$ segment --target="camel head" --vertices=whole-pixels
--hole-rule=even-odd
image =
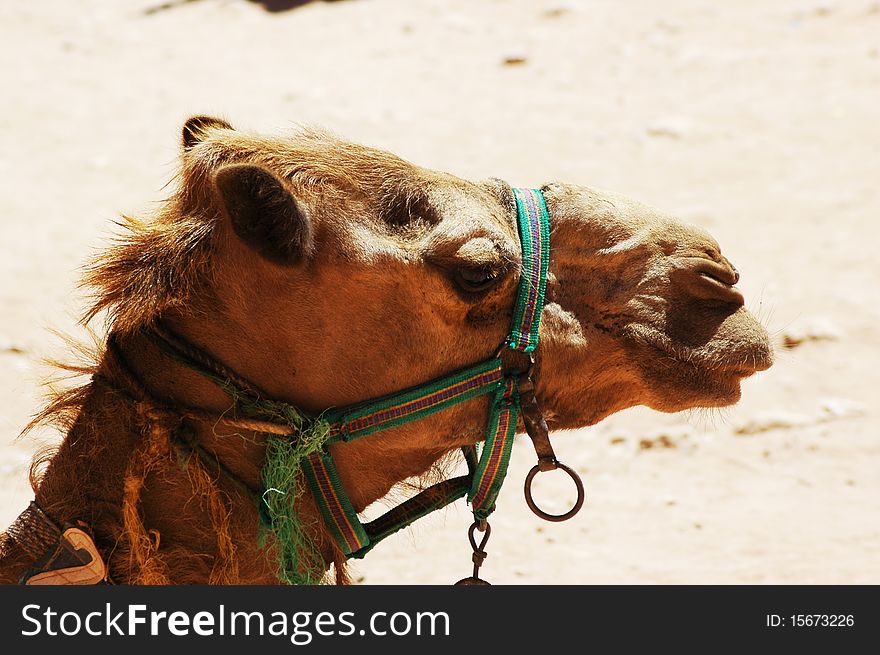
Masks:
[[[643,405],[665,412],[730,405],[740,399],[740,381],[772,364],[768,333],[745,308],[738,273],[709,234],[634,202],[585,187],[553,183],[540,189],[549,212],[550,254],[539,340],[529,374],[504,359],[524,356],[506,347],[519,290],[523,260],[515,192],[502,180],[472,182],[410,164],[396,156],[307,129],[282,139],[244,133],[217,118],[193,117],[184,124],[182,161],[176,190],[149,221],[128,219],[128,232],[97,259],[85,277],[96,299],[84,321],[107,309],[110,329],[106,348],[93,368],[70,368],[93,374],[90,383],[58,395],[36,421],[56,421],[69,431],[34,491],[39,510],[62,524],[91,516],[96,541],[110,546],[103,555],[118,582],[267,582],[312,579],[333,562],[338,582],[346,581],[345,560],[413,518],[413,508],[426,509],[461,495],[467,483],[479,529],[503,477],[517,401],[539,458],[528,477],[557,466],[540,413],[555,428],[586,426],[628,406]],[[355,517],[401,481],[441,471],[446,455],[485,439],[478,470],[433,486],[427,506],[416,501],[369,532]],[[369,400],[381,403],[381,430],[362,435],[339,431],[331,410]],[[16,538],[0,540],[0,582],[18,580],[36,558]],[[276,546],[268,550],[256,530],[264,501],[278,524]],[[493,392],[437,407],[437,398],[467,386]],[[422,401],[427,403],[412,421],[395,420]],[[458,379],[461,370],[476,368],[482,374]]]
[[[741,276],[707,232],[625,198],[579,186],[552,183],[543,189],[553,223],[550,289],[545,310],[543,370],[547,371],[543,400],[561,428],[596,422],[614,411],[638,404],[668,413],[696,407],[723,407],[739,401],[741,380],[772,365],[772,352],[766,331],[744,305],[744,298],[735,286]]]
[[[493,356],[508,332],[518,281],[521,256],[511,187],[497,179],[476,183],[416,166],[386,152],[354,145],[323,133],[304,131],[284,140],[247,134],[218,119],[195,117],[185,124],[181,189],[156,229],[179,234],[210,234],[208,250],[181,247],[167,274],[153,273],[155,300],[151,306],[174,320],[222,360],[263,385],[273,395],[314,411],[348,404],[415,385]],[[536,366],[537,395],[551,427],[583,427],[627,406],[644,405],[665,412],[730,405],[739,399],[741,380],[772,364],[767,332],[749,312],[736,285],[740,275],[708,234],[632,201],[581,186],[554,183],[542,187],[552,223],[550,270]],[[117,295],[117,325],[125,328],[127,306]],[[208,270],[207,274],[180,275],[180,270]]]

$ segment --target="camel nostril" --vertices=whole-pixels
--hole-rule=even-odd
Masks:
[[[678,283],[693,296],[699,299],[730,303],[740,306],[744,305],[744,298],[739,290],[734,287],[740,277],[735,268],[724,258],[720,261],[715,261],[700,257],[694,257],[687,260],[679,275],[675,276]]]
[[[732,285],[725,281],[713,276],[700,272],[697,276],[697,282],[691,286],[690,291],[699,298],[709,300],[716,300],[735,304],[740,306],[744,305],[744,298],[741,292]]]
[[[723,256],[719,262],[703,259],[691,260],[690,264],[694,272],[712,279],[724,285],[733,286],[739,281],[739,273]]]
[[[721,256],[721,263],[728,268],[730,273],[732,276],[732,284],[737,284],[740,279],[740,273],[732,263],[725,257]]]

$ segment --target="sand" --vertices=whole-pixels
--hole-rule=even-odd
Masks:
[[[0,9],[3,107],[0,111],[0,281],[0,527],[9,524],[31,497],[25,476],[33,450],[60,437],[46,430],[16,441],[17,433],[41,404],[42,358],[64,353],[51,328],[82,336],[76,320],[88,302],[77,286],[78,269],[110,236],[119,213],[143,214],[168,193],[163,186],[174,171],[181,122],[192,113],[218,113],[243,128],[274,132],[298,123],[319,124],[357,141],[389,149],[417,163],[476,179],[494,175],[524,186],[559,180],[611,189],[653,205],[710,230],[740,271],[748,305],[765,321],[779,350],[775,367],[745,382],[742,403],[723,412],[662,415],[643,408],[622,412],[592,428],[556,435],[557,453],[584,475],[588,497],[584,512],[564,525],[545,524],[529,513],[521,497],[521,481],[534,457],[529,443],[519,442],[494,522],[484,576],[496,583],[880,583],[880,422],[876,402],[880,379],[880,298],[875,254],[880,234],[880,3],[867,0],[710,3],[693,0],[548,2],[529,0],[356,0],[336,2],[160,1],[44,0],[38,3],[7,3]],[[470,573],[464,503],[391,538],[353,568],[364,583],[449,583]],[[558,509],[573,495],[562,479],[540,485]]]

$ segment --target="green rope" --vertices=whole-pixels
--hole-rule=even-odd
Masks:
[[[309,454],[319,450],[326,441],[329,431],[329,423],[320,419],[312,422],[308,429],[301,431],[295,440],[282,435],[268,435],[266,457],[262,472],[264,489],[262,498],[261,511],[264,521],[274,534],[277,542],[278,573],[280,580],[286,584],[321,584],[325,567],[323,558],[314,542],[314,530],[303,524],[296,510],[296,504],[305,492],[302,463]]]
[[[302,523],[296,505],[305,493],[305,483],[302,468],[304,459],[324,446],[330,434],[330,423],[322,418],[309,417],[290,404],[252,396],[243,392],[228,380],[221,380],[220,385],[235,401],[237,407],[245,417],[271,421],[291,425],[297,436],[266,434],[266,454],[262,474],[264,491],[261,499],[260,512],[264,526],[274,533],[277,547],[278,576],[283,583],[291,585],[321,584],[326,565],[315,543],[314,530]]]
[[[148,335],[165,353],[210,379],[230,397],[237,412],[243,417],[268,421],[290,426],[297,437],[264,433],[266,440],[266,456],[262,474],[263,492],[258,504],[261,521],[260,546],[266,547],[266,531],[271,531],[275,537],[279,580],[286,584],[321,584],[325,570],[325,562],[315,543],[313,526],[303,526],[295,506],[306,490],[302,465],[304,459],[324,446],[330,434],[330,423],[321,416],[312,418],[290,404],[257,396],[242,389],[231,380],[205,367],[154,332],[147,331]]]

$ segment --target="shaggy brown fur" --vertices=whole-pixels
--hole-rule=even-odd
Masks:
[[[119,356],[100,348],[96,364],[75,369],[92,380],[55,398],[35,421],[56,423],[67,436],[34,485],[37,503],[58,522],[86,521],[115,581],[134,583],[261,583],[277,581],[271,540],[263,549],[252,491],[258,489],[266,442],[259,430],[237,428],[219,418],[231,409],[231,400],[208,381],[164,355],[139,330],[159,320],[275,397],[315,413],[398,390],[488,358],[506,334],[516,290],[520,255],[510,188],[497,181],[476,184],[415,166],[388,153],[355,145],[313,130],[282,139],[245,134],[218,119],[197,116],[184,126],[182,163],[176,191],[151,220],[125,219],[123,236],[87,271],[85,282],[96,294],[86,322],[106,311]],[[641,403],[664,411],[728,405],[739,398],[739,380],[771,364],[767,333],[743,307],[735,271],[710,236],[630,201],[582,187],[554,184],[543,188],[553,224],[550,273],[537,365],[537,394],[552,428],[591,425],[614,411]],[[397,482],[426,474],[445,454],[482,438],[487,415],[486,399],[474,399],[424,420],[332,449],[340,477],[358,511],[386,495]],[[343,557],[325,531],[311,497],[296,498],[295,508],[338,581],[346,581]],[[0,554],[0,582],[14,582],[32,562],[9,540]],[[198,444],[211,458],[195,457],[180,444]],[[208,461],[221,461],[229,474],[214,469]]]

